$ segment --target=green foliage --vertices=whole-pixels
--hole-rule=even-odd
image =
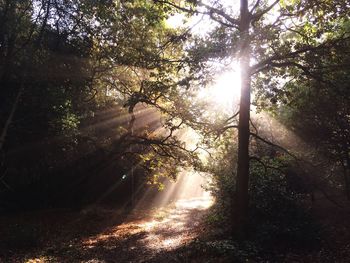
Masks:
[[[284,124],[306,142],[313,148],[313,152],[309,159],[315,163],[320,163],[320,158],[323,172],[322,176],[327,183],[335,185],[340,185],[348,190],[347,176],[346,172],[349,160],[350,144],[350,121],[349,117],[350,113],[349,106],[350,97],[349,88],[349,68],[346,66],[349,62],[349,56],[347,51],[349,47],[349,40],[347,39],[338,43],[333,47],[326,51],[319,52],[315,55],[306,57],[307,64],[310,65],[310,73],[303,76],[299,75],[298,71],[288,71],[294,78],[285,84],[284,91],[284,96],[279,93],[273,96],[278,103],[270,108],[283,124]],[[343,34],[349,34],[347,23],[340,19],[336,26],[337,28],[332,37],[340,32]]]
[[[264,154],[258,161],[252,159],[250,170],[250,206],[249,221],[245,240],[253,246],[255,252],[250,251],[239,242],[237,248],[234,253],[237,257],[237,249],[243,253],[241,258],[270,258],[287,250],[312,248],[317,245],[319,241],[320,229],[308,212],[304,204],[310,198],[307,191],[303,190],[302,185],[300,189],[296,189],[291,186],[293,179],[287,178],[287,169],[293,163],[290,159],[283,155],[272,157]],[[230,145],[227,147],[223,147],[221,152],[217,156],[216,162],[210,162],[209,170],[213,173],[213,182],[210,189],[217,200],[211,214],[208,218],[208,222],[220,228],[226,229],[230,228],[231,213],[232,209],[231,205],[235,187],[235,177],[233,173],[235,164],[235,157],[234,146]],[[236,237],[231,237],[234,241]]]
[[[207,54],[228,54],[235,44],[233,39],[224,44],[207,38],[202,51],[190,51],[187,41],[194,38],[185,28],[173,29],[166,26],[165,20],[177,11],[172,7],[143,0],[129,1],[42,1],[14,1],[6,0],[0,2],[0,21],[5,21],[0,27],[0,84],[6,88],[1,91],[2,109],[0,116],[1,121],[5,121],[11,109],[16,92],[23,87],[24,91],[4,146],[4,163],[1,159],[0,173],[9,170],[5,181],[12,187],[19,187],[29,198],[16,198],[9,206],[31,207],[30,202],[39,207],[54,206],[61,202],[60,198],[75,199],[78,204],[84,200],[93,200],[92,191],[95,196],[106,190],[100,184],[107,188],[119,181],[120,176],[130,173],[132,166],[138,186],[142,186],[147,182],[160,187],[163,176],[175,179],[181,166],[198,166],[198,154],[187,149],[176,133],[180,134],[189,127],[198,128],[203,120],[204,104],[195,99],[196,89],[188,89],[206,81],[199,62]],[[131,188],[127,179],[118,190],[127,196]],[[215,38],[222,39],[230,32],[223,28],[213,33]],[[1,185],[0,194],[14,196],[13,192]],[[130,120],[133,113],[137,117],[132,130]],[[138,114],[144,110],[151,113],[146,115]],[[35,149],[38,154],[28,156]],[[230,47],[220,51],[227,43]],[[14,155],[7,154],[15,151]]]
[[[3,124],[8,118],[14,99],[20,90],[23,94],[6,138],[0,162],[0,174],[6,173],[7,188],[1,184],[0,195],[16,195],[10,189],[18,187],[30,196],[25,198],[10,197],[14,200],[9,206],[29,205],[31,198],[34,206],[54,205],[63,194],[80,202],[73,192],[80,192],[82,199],[94,199],[84,196],[84,191],[74,191],[73,188],[84,189],[90,188],[86,192],[103,191],[91,183],[100,180],[99,184],[108,187],[118,181],[119,177],[134,166],[138,179],[137,184],[143,185],[145,180],[158,181],[153,175],[176,177],[178,164],[190,165],[196,157],[184,148],[183,143],[173,135],[168,137],[168,131],[174,132],[178,123],[170,113],[178,112],[189,100],[179,100],[185,89],[176,90],[180,78],[176,73],[178,65],[165,62],[178,56],[182,51],[183,38],[178,30],[167,28],[164,22],[172,9],[143,0],[129,1],[55,1],[15,1],[5,0],[0,2],[0,67],[1,103],[0,120]],[[130,135],[129,119],[134,109],[139,110],[140,105],[154,109],[150,115],[152,120]],[[161,118],[166,124],[164,133],[157,133]],[[38,194],[31,194],[30,188],[35,188]],[[41,201],[35,196],[48,197]]]
[[[251,181],[250,185],[251,201],[251,222],[252,232],[257,241],[264,246],[272,248],[276,245],[276,241],[282,246],[293,248],[305,248],[317,244],[318,240],[319,230],[311,217],[308,213],[303,205],[303,200],[310,198],[302,189],[292,189],[285,175],[286,171],[282,168],[281,171],[272,169],[266,173],[261,164],[254,163],[251,168]],[[272,160],[262,160],[272,167],[285,167],[289,165],[285,160],[277,158]],[[294,192],[299,190],[301,192]]]

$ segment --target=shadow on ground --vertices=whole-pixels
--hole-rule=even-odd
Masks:
[[[1,225],[7,227],[0,229],[0,262],[26,262],[32,260],[38,262],[164,262],[164,256],[192,241],[202,230],[201,220],[207,211],[208,205],[208,200],[204,198],[191,198],[193,199],[180,200],[168,206],[151,210],[136,210],[128,214],[108,209],[96,208],[81,212],[61,211],[49,211],[18,215],[0,218]]]

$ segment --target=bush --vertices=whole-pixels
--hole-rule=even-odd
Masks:
[[[251,172],[250,191],[251,195],[250,206],[250,229],[253,230],[253,238],[267,249],[280,249],[285,248],[300,249],[311,248],[318,243],[319,229],[306,208],[302,205],[305,198],[308,198],[307,193],[300,194],[290,189],[283,170],[268,169],[266,173],[261,164],[254,163],[251,167]],[[288,166],[288,162],[283,157],[279,157],[272,160],[265,159],[264,162],[269,162],[268,166],[279,167],[283,167]]]
[[[245,242],[249,242],[257,248],[259,256],[270,256],[273,254],[286,252],[292,249],[311,249],[318,244],[320,231],[319,228],[303,205],[303,199],[308,198],[307,193],[297,193],[289,187],[284,170],[290,163],[288,159],[280,155],[273,158],[266,156],[260,159],[266,166],[259,162],[252,160],[250,170],[250,209],[248,231]],[[217,201],[212,213],[209,217],[210,221],[226,228],[231,224],[230,220],[232,196],[234,196],[235,182],[235,166],[236,160],[234,152],[227,147],[226,152],[222,152],[221,159],[217,158],[215,163],[208,168],[213,173],[213,181],[210,189]],[[274,169],[270,167],[278,167],[278,169]]]

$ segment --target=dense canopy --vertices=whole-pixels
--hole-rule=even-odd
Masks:
[[[144,224],[136,226],[143,233],[166,236],[154,221],[171,222],[176,225],[172,216],[179,214],[179,232],[183,238],[174,238],[176,230],[169,227],[172,241],[164,241],[168,249],[157,255],[133,240],[126,240],[117,229],[118,243],[128,246],[124,262],[167,262],[166,258],[187,255],[190,260],[201,254],[198,260],[246,261],[261,262],[270,261],[293,262],[293,254],[300,255],[294,261],[341,262],[350,254],[347,244],[350,236],[338,237],[340,229],[350,229],[348,217],[350,188],[350,1],[307,0],[242,0],[238,1],[162,0],[0,0],[0,221],[9,225],[8,229],[0,232],[8,241],[0,240],[0,262],[21,262],[35,254],[33,246],[22,245],[37,240],[46,262],[77,262],[81,260],[94,260],[78,247],[87,242],[94,244],[102,237],[83,236],[84,229],[78,233],[80,242],[68,235],[59,242],[62,247],[73,241],[76,255],[60,256],[60,248],[47,247],[54,238],[47,237],[43,231],[26,233],[26,224],[17,222],[24,212],[51,211],[64,218],[65,214],[58,209],[73,209],[77,214],[67,215],[80,219],[80,213],[104,207],[106,215],[97,211],[104,226],[93,223],[97,234],[116,225],[108,220],[117,217],[130,235],[134,226],[123,217],[143,215]],[[146,222],[155,202],[159,205],[158,218]],[[96,251],[103,263],[115,255],[101,249]],[[65,221],[66,233],[74,233],[73,228]],[[139,256],[128,248],[141,246]],[[324,213],[328,210],[337,215],[334,219]],[[180,241],[176,251],[168,248]],[[143,261],[139,261],[141,255],[152,255]],[[194,226],[189,223],[192,219],[201,222]],[[115,253],[124,250],[116,245]],[[52,236],[56,229],[46,231]],[[172,201],[173,208],[165,208]],[[123,211],[115,217],[115,210]]]

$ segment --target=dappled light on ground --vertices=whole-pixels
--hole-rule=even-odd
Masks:
[[[167,207],[157,210],[153,216],[153,220],[141,224],[140,226],[144,228],[149,234],[144,241],[146,245],[150,248],[158,250],[161,249],[173,249],[196,237],[197,233],[192,231],[194,228],[198,227],[201,221],[201,218],[205,212],[205,210],[209,208],[212,203],[211,197],[206,196],[188,199],[182,199]]]
[[[133,210],[128,213],[124,210],[93,206],[80,211],[62,211],[58,216],[56,212],[45,211],[16,217],[16,225],[11,232],[12,238],[4,244],[8,244],[12,247],[17,247],[16,253],[7,252],[6,262],[118,262],[163,262],[170,254],[174,257],[178,255],[177,250],[188,245],[200,235],[205,229],[204,221],[209,208],[213,202],[212,196],[201,187],[208,180],[206,175],[191,171],[183,171],[180,175],[177,182],[168,182],[166,188],[157,195],[144,198]],[[19,224],[27,227],[22,230],[16,230]],[[147,202],[153,202],[153,207],[146,206]],[[10,223],[0,221],[6,226]],[[13,219],[7,218],[14,224]]]
[[[196,238],[201,230],[201,224],[208,208],[212,205],[213,200],[210,194],[201,187],[201,183],[204,183],[205,179],[204,175],[197,173],[188,171],[182,172],[177,182],[172,182],[165,190],[155,197],[155,206],[151,209],[142,209],[142,202],[148,202],[149,200],[145,199],[128,215],[123,223],[109,228],[105,231],[94,236],[90,236],[81,242],[82,249],[89,254],[101,249],[111,251],[123,251],[129,254],[128,258],[148,260],[156,254],[175,249]],[[164,202],[163,198],[168,201]]]

